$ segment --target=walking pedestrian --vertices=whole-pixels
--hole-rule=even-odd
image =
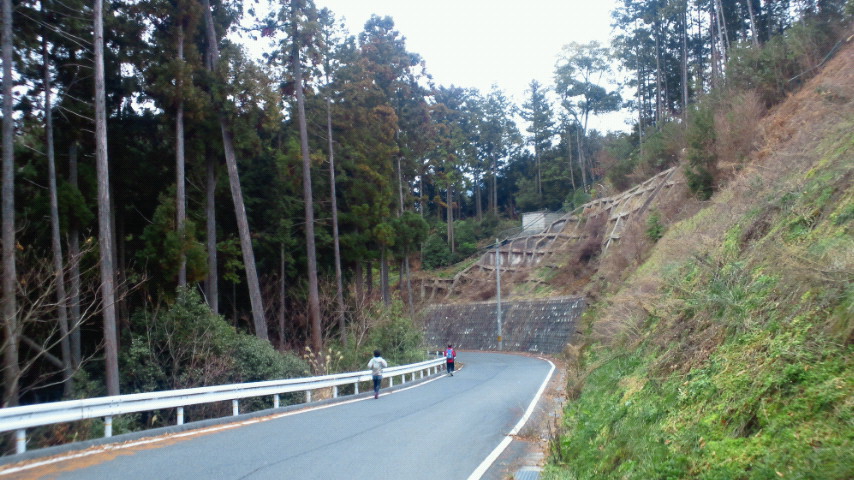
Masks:
[[[454,349],[452,344],[448,344],[445,354],[447,367],[447,370],[450,376],[452,376],[455,369],[455,361],[456,353]]]
[[[372,359],[368,363],[368,368],[372,370],[373,386],[375,394],[373,398],[377,399],[381,385],[383,368],[389,367],[386,360],[382,358],[380,350],[374,350]]]

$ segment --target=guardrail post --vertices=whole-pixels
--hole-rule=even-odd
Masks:
[[[19,454],[26,452],[26,433],[25,429],[21,429],[16,431],[16,453]]]
[[[238,400],[234,399],[236,400],[232,400],[232,404],[233,416],[235,416],[239,415],[239,407]]]
[[[113,425],[112,420],[112,416],[106,416],[104,419],[104,424],[105,428],[104,437],[112,437],[112,427]]]
[[[359,394],[359,382],[355,382],[354,384],[355,394]]]
[[[183,425],[184,423],[184,408],[182,407],[178,407],[177,410],[177,425]]]
[[[389,387],[392,387],[394,385],[394,381],[392,376],[390,376],[389,379]]]
[[[278,394],[274,395],[273,396],[273,408],[277,408],[276,409],[280,407],[280,398]]]
[[[310,403],[312,400],[312,395],[310,390],[306,390],[305,395],[306,393],[306,403]]]
[[[338,396],[338,388],[337,386],[333,386],[333,392],[332,390],[333,396],[333,398],[337,398]]]

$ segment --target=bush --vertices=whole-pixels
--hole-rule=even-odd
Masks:
[[[375,349],[379,349],[390,365],[399,365],[421,361],[425,359],[422,330],[417,327],[407,313],[405,304],[399,299],[395,299],[388,307],[381,302],[376,302],[359,309],[352,321],[348,326],[348,341],[346,345],[330,345],[330,352],[340,351],[339,368],[346,371],[363,370]]]
[[[424,360],[425,355],[423,345],[423,337],[421,331],[413,323],[406,313],[404,304],[398,299],[386,308],[386,313],[384,320],[371,331],[369,337],[369,343],[382,351],[386,359],[396,364],[404,364],[418,362]]]
[[[213,313],[203,301],[195,288],[179,288],[176,300],[165,313],[160,314],[144,311],[134,315],[133,324],[142,330],[132,333],[130,347],[121,354],[123,388],[125,392],[142,392],[188,388],[207,385],[226,384],[297,377],[308,375],[308,365],[292,354],[279,353],[269,343],[250,335],[239,333],[220,316]]]
[[[722,97],[714,117],[714,126],[716,134],[716,152],[723,170],[727,164],[741,165],[754,149],[755,144],[760,134],[759,130],[760,120],[764,113],[764,108],[758,94],[753,91],[733,92],[727,91]]]
[[[833,28],[828,28],[827,24],[813,21],[797,22],[783,34],[775,36],[759,49],[744,44],[733,49],[727,68],[727,84],[739,90],[753,90],[757,92],[766,107],[772,106],[785,98],[786,93],[809,77],[808,73],[817,66],[832,47],[835,37]]]
[[[618,191],[624,191],[631,187],[635,181],[630,177],[638,165],[638,135],[636,131],[631,134],[626,134],[610,137],[603,148],[597,155],[597,160],[604,170],[607,181]],[[574,199],[576,192],[570,191],[564,205],[570,209],[580,206],[584,203],[577,203]]]
[[[641,171],[643,180],[676,164],[679,160],[679,153],[683,147],[684,139],[684,124],[674,121],[665,122],[657,129],[648,135],[644,140],[643,150],[638,167]]]
[[[242,383],[278,379],[305,377],[310,375],[308,365],[300,358],[290,353],[281,353],[275,350],[270,343],[251,335],[241,334],[236,337],[232,348],[235,365],[231,379],[233,383]]]
[[[423,255],[423,264],[426,269],[435,269],[450,265],[453,261],[453,256],[448,245],[441,235],[434,233],[429,236],[424,244]]]
[[[310,376],[308,364],[303,360],[290,353],[281,353],[275,350],[270,343],[253,336],[245,334],[239,334],[234,340],[232,347],[233,356],[235,364],[228,383],[244,383],[269,380],[304,377]],[[250,411],[272,407],[272,399],[268,397],[245,399],[241,408]],[[282,405],[294,404],[302,400],[302,393],[284,395],[280,400]]]
[[[652,211],[647,219],[647,225],[646,234],[647,238],[655,242],[662,238],[665,228],[661,221],[661,217],[658,211]]]
[[[707,99],[693,107],[689,115],[688,124],[686,133],[687,151],[687,160],[686,175],[689,188],[694,195],[703,200],[710,198],[713,192],[714,174],[716,167],[717,157],[714,152],[716,138],[714,124],[713,108],[710,101]]]

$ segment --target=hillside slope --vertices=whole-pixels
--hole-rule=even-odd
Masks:
[[[670,226],[625,282],[600,299],[587,314],[587,334],[569,349],[569,399],[559,437],[554,440],[545,478],[854,478],[854,269],[854,45],[849,42],[816,77],[762,119],[757,150],[710,201],[680,210],[682,220]]]

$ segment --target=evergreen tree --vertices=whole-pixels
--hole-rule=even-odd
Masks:
[[[550,103],[546,97],[547,88],[543,87],[537,80],[532,80],[529,85],[528,94],[530,95],[528,99],[522,106],[520,111],[521,117],[529,123],[526,131],[531,135],[527,138],[534,150],[535,178],[535,185],[538,202],[541,203],[543,198],[541,161],[544,151],[551,147],[551,141],[554,134],[553,129],[554,125],[553,114]]]

